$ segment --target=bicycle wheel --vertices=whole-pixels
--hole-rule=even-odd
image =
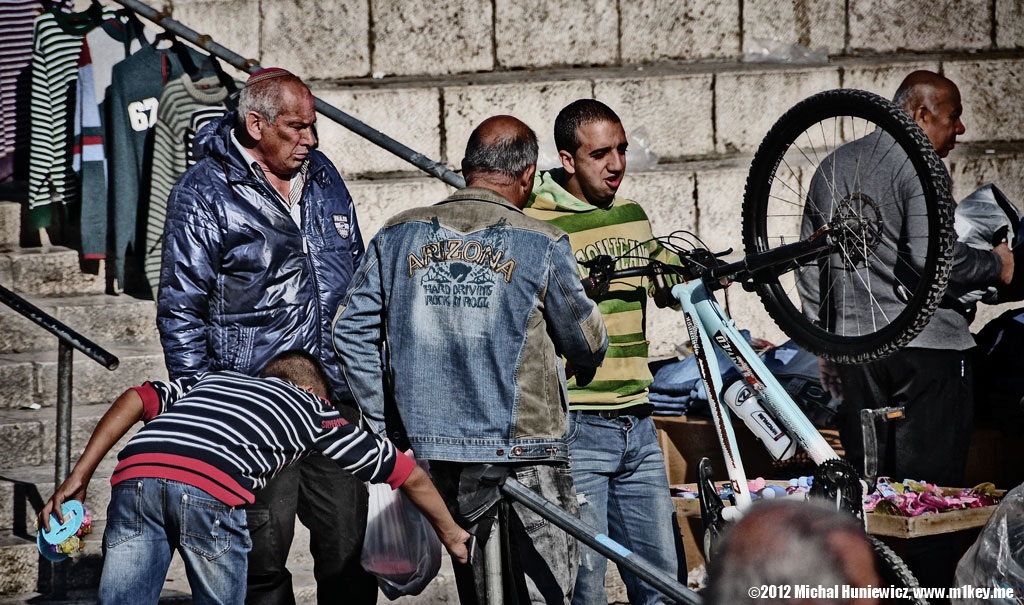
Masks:
[[[905,598],[891,599],[892,602],[905,603],[916,605],[929,605],[927,600],[914,594],[914,589],[919,587],[919,583],[904,561],[884,543],[875,536],[867,535],[868,539],[873,549],[882,587],[891,587],[907,589]]]
[[[743,238],[747,258],[822,233],[828,245],[814,254],[756,271],[751,281],[770,315],[783,331],[809,351],[838,362],[861,363],[891,353],[907,343],[924,328],[945,292],[954,241],[953,212],[948,173],[924,133],[904,111],[881,97],[865,91],[842,89],[821,92],[799,103],[783,115],[765,137],[753,159],[748,176],[743,204]]]

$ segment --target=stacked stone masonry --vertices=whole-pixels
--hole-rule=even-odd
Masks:
[[[880,55],[903,52],[1018,50],[1024,46],[1024,24],[1019,0],[937,0],[922,11],[895,0],[597,0],[583,4],[561,0],[323,0],[164,0],[175,18],[218,40],[222,44],[267,65],[286,65],[305,77],[325,79],[359,78],[378,73],[389,75],[437,75],[574,66],[611,66],[670,61],[732,60],[767,40],[825,50],[830,55]]]

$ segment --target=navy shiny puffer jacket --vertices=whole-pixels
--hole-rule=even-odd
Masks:
[[[201,159],[183,175],[169,196],[165,226],[157,321],[169,375],[173,379],[204,371],[233,370],[254,376],[275,353],[300,347],[319,358],[333,383],[334,400],[351,400],[337,363],[331,337],[331,323],[364,249],[350,195],[338,171],[322,153],[313,149],[301,204],[302,222],[301,231],[289,214],[284,202],[262,176],[256,178],[231,140],[234,112],[203,127],[194,140]]]

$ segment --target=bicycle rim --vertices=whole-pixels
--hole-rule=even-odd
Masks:
[[[909,342],[924,328],[943,296],[950,269],[954,239],[953,212],[948,173],[925,135],[907,114],[887,100],[866,91],[841,89],[823,92],[806,99],[785,113],[767,134],[752,161],[743,202],[743,235],[746,254],[751,255],[804,239],[820,228],[828,229],[829,247],[816,255],[756,272],[752,282],[769,314],[784,332],[812,353],[838,362],[861,363],[889,354]]]

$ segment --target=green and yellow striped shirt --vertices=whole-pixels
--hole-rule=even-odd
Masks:
[[[615,266],[616,270],[645,265],[651,257],[664,262],[677,263],[678,259],[654,240],[649,220],[643,208],[634,201],[617,197],[608,208],[599,208],[577,198],[565,190],[555,179],[561,177],[561,169],[538,172],[526,214],[557,226],[567,233],[577,261],[581,262],[602,254],[620,258]],[[604,362],[586,388],[577,387],[573,378],[569,382],[570,410],[616,409],[646,403],[648,390],[653,378],[648,366],[648,341],[646,337],[646,306],[648,295],[646,278],[614,279],[606,293],[597,299],[599,309],[605,321],[610,343]],[[580,265],[581,278],[586,276],[588,270]]]

